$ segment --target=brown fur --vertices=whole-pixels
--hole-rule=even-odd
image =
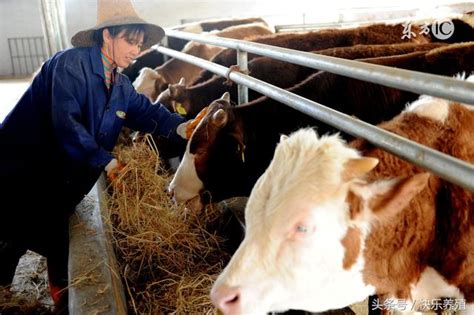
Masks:
[[[203,30],[201,31],[207,32],[215,30],[222,30],[229,27],[237,25],[247,24],[254,23],[262,23],[267,26],[267,23],[261,18],[246,18],[242,19],[215,20],[208,20],[180,25],[172,28],[173,30],[187,31],[195,29],[199,26]],[[188,41],[179,38],[169,37],[168,40],[168,47],[172,49],[180,51],[185,46]]]
[[[219,32],[215,33],[215,36],[226,38],[237,39],[244,39],[252,37],[253,38],[265,35],[269,35],[274,33],[263,23],[251,23],[253,24],[248,24],[233,26],[226,28]]]
[[[403,28],[402,24],[393,25],[377,24],[350,29],[334,29],[302,33],[283,33],[272,35],[259,37],[254,39],[250,38],[248,40],[258,43],[304,51],[311,51],[325,49],[335,47],[351,46],[359,44],[386,44],[410,42],[423,43],[428,43],[429,41],[426,37],[422,36],[414,37],[410,39],[402,39],[403,33]],[[236,53],[234,49],[225,49],[214,57],[211,61],[228,67],[232,65],[236,64]],[[209,71],[203,71],[200,75],[193,83],[194,84],[205,81],[212,77],[213,73]],[[248,54],[248,60],[254,59],[258,55],[252,54]]]
[[[342,244],[345,249],[345,253],[343,261],[343,269],[349,270],[356,261],[360,253],[361,245],[361,234],[359,229],[357,228],[350,227],[347,232],[345,236],[341,241]]]
[[[188,119],[194,117],[203,107],[207,106],[214,100],[218,98],[225,92],[229,92],[232,100],[237,101],[237,89],[236,85],[230,86],[224,84],[225,79],[216,75],[207,81],[188,87],[181,85],[175,84],[174,88],[178,91],[174,96],[167,93],[160,95],[159,102],[172,110],[171,102],[175,101],[181,103],[186,110]],[[317,72],[318,70],[266,57],[261,57],[253,59],[249,62],[248,66],[251,76],[281,88],[289,88],[294,85],[303,80],[311,74]],[[418,51],[425,51],[443,46],[445,44],[439,43],[418,44],[414,43],[402,43],[400,44],[376,45],[358,45],[350,47],[340,47],[314,51],[314,53],[348,59],[369,58],[402,54]],[[250,89],[249,92],[249,100],[253,100],[261,96],[261,94]]]
[[[409,298],[409,285],[418,280],[425,267],[430,266],[437,270],[449,283],[458,287],[465,295],[467,303],[474,302],[473,290],[474,282],[474,255],[472,251],[474,236],[474,194],[453,184],[448,183],[432,175],[427,187],[411,201],[409,205],[394,218],[377,223],[367,239],[364,254],[366,258],[365,280],[376,287],[379,294],[396,296],[400,298]],[[451,106],[449,117],[444,124],[412,113],[403,114],[380,126],[385,129],[456,157],[474,163],[474,148],[470,145],[474,128],[474,111],[470,111],[460,105],[456,104]],[[407,176],[422,172],[422,169],[371,145],[363,140],[356,140],[350,144],[361,151],[367,156],[376,157],[380,160],[379,165],[368,176],[369,181],[396,176]]]
[[[230,118],[226,127],[219,130],[202,129],[202,138],[190,139],[194,149],[206,152],[206,156],[200,159],[199,165],[195,164],[197,173],[205,188],[213,197],[214,202],[237,196],[248,196],[257,179],[268,167],[281,134],[288,134],[299,128],[310,126],[317,126],[319,135],[338,130],[272,99],[263,97],[237,107],[229,106],[225,108]],[[386,87],[321,71],[312,75],[302,82],[288,90],[296,94],[320,103],[346,114],[353,115],[369,123],[376,124],[389,119],[400,113],[406,104],[416,99],[416,94]],[[444,75],[450,75],[463,70],[470,71],[474,70],[473,58],[466,65],[454,63],[451,69],[445,69],[443,54],[438,54],[436,59],[429,63],[425,59],[426,54],[420,51],[405,55],[367,59],[363,61],[389,66],[434,73],[438,72],[438,65],[449,72]],[[245,163],[242,163],[240,158],[236,153],[237,144],[233,144],[236,133],[245,143]],[[212,131],[213,138],[205,137]],[[463,49],[459,48],[459,54],[463,55]],[[236,130],[236,125],[244,126]],[[269,122],[263,125],[262,121]]]
[[[175,58],[172,58],[161,66],[155,69],[165,80],[157,80],[155,87],[154,99],[169,86],[167,84],[177,83],[182,76],[187,82],[191,82],[198,76],[202,69],[201,68]],[[248,25],[240,25],[226,29],[214,34],[215,36],[238,39],[244,39],[252,35],[258,35],[271,34],[272,32],[261,24],[252,24]],[[209,60],[225,48],[194,42],[188,46],[184,47],[183,52],[206,60]]]

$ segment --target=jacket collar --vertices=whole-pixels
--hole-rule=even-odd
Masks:
[[[91,47],[90,52],[90,58],[92,66],[93,73],[97,74],[98,75],[105,81],[105,77],[103,65],[101,58],[101,51],[99,45],[95,45]]]
[[[91,47],[90,52],[90,58],[92,66],[93,73],[100,76],[101,77],[103,81],[105,81],[105,77],[104,68],[101,57],[101,50],[99,46],[95,45]],[[124,80],[123,79],[119,74],[117,71],[115,80],[114,85],[122,85]]]

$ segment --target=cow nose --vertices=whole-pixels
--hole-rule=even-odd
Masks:
[[[225,315],[237,314],[240,304],[240,291],[238,287],[230,287],[223,285],[215,288],[211,291],[211,300],[214,305]]]
[[[169,186],[167,190],[168,194],[172,199],[175,204],[176,202],[175,195],[175,191],[174,187],[170,186]]]

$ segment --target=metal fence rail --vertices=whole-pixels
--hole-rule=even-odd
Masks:
[[[426,94],[464,103],[474,104],[474,83],[462,81],[451,78],[430,74],[417,72],[401,69],[349,60],[328,56],[319,55],[306,52],[299,51],[240,40],[229,39],[196,34],[172,30],[166,30],[167,36],[178,37],[184,39],[225,47],[257,54],[292,63],[333,73],[386,86],[404,90],[420,94]]]
[[[183,53],[163,47],[157,47],[158,51],[213,72],[221,76],[227,77],[237,83],[248,87],[332,126],[354,136],[364,138],[381,148],[414,164],[429,170],[439,176],[474,192],[474,166],[466,162],[437,151],[425,146],[391,133],[315,102],[241,73],[233,71],[229,72],[229,68]],[[471,95],[474,90],[474,85],[471,84]],[[454,83],[465,83],[454,79]]]
[[[41,65],[43,61],[47,59],[47,56],[44,49],[44,37],[18,37],[16,38],[8,38],[9,53],[10,53],[13,76],[29,75],[35,72]]]

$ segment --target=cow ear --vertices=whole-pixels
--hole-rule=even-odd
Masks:
[[[420,173],[412,176],[375,182],[370,184],[372,193],[373,193],[369,201],[368,205],[377,218],[382,219],[387,218],[391,218],[405,208],[410,203],[412,199],[420,193],[427,185],[430,177],[430,173]]]
[[[168,87],[169,92],[170,96],[170,97],[175,98],[178,96],[178,89],[175,84],[169,84]]]
[[[188,122],[186,122],[182,123],[177,126],[176,133],[184,139],[187,140],[189,140],[190,137],[187,132],[188,126],[190,122],[189,120]]]
[[[177,83],[180,85],[186,85],[185,78],[183,77],[181,77],[180,81]]]
[[[211,120],[214,126],[218,127],[222,127],[227,123],[228,117],[227,113],[221,108],[222,109],[218,109],[212,116],[212,118]]]
[[[341,176],[344,182],[349,181],[353,179],[361,176],[367,173],[373,169],[378,164],[379,160],[376,158],[367,157],[358,158],[350,159],[344,164],[344,169]]]
[[[230,102],[230,96],[229,92],[225,92],[222,96],[221,99],[227,102]]]

